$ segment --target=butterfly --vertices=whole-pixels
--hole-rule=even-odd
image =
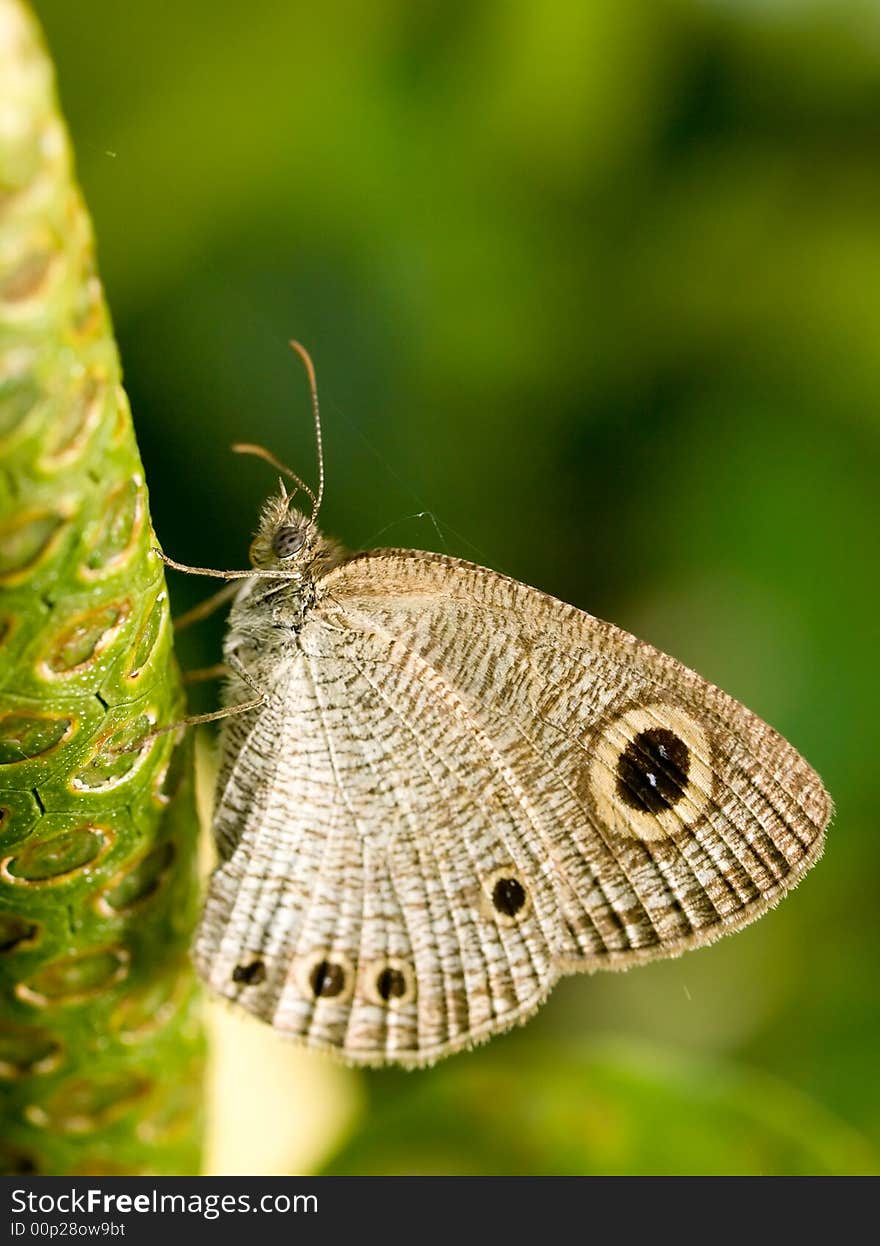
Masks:
[[[311,497],[311,514],[297,508],[284,485],[266,502],[251,549],[251,570],[217,574],[240,578],[224,644],[227,684],[223,715],[213,831],[219,856],[193,950],[197,970],[211,989],[271,1024],[279,1033],[357,1065],[423,1066],[527,1020],[563,974],[628,967],[704,945],[755,920],[784,896],[819,857],[833,806],[817,774],[779,734],[732,698],[672,658],[614,626],[495,571],[441,554],[399,548],[350,554],[316,526],[325,481],[314,370],[304,349],[295,343],[310,377],[320,468],[318,494],[259,446],[236,447],[268,459]]]

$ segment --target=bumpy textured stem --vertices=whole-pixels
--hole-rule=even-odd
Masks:
[[[145,487],[109,320],[95,268],[90,223],[72,176],[68,138],[57,111],[52,70],[35,23],[19,0],[0,0],[0,1116],[0,1170],[9,1173],[197,1172],[203,1044],[187,951],[197,902],[194,860],[196,829],[186,752],[167,734],[128,752],[154,723],[175,721],[182,709],[162,566],[153,553]]]

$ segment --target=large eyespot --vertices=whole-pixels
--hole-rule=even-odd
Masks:
[[[283,525],[276,530],[272,539],[272,547],[275,554],[282,559],[290,558],[300,551],[305,543],[306,533],[304,528],[293,525]]]
[[[632,708],[602,725],[596,740],[589,771],[589,788],[601,820],[612,832],[646,841],[658,840],[694,825],[703,815],[713,796],[713,757],[710,737],[704,726],[682,708],[664,702]]]
[[[618,795],[624,802],[640,812],[658,813],[675,807],[682,799],[687,789],[690,766],[690,750],[681,738],[665,727],[653,727],[638,732],[618,758],[616,767]]]

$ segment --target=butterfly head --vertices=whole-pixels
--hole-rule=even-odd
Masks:
[[[276,495],[268,499],[263,508],[258,529],[250,547],[250,560],[253,566],[260,569],[289,570],[294,573],[314,560],[317,545],[321,542],[320,534],[311,519],[291,505],[289,496],[282,492],[281,496]]]

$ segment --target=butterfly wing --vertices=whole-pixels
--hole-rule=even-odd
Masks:
[[[701,945],[756,918],[792,887],[819,856],[833,806],[817,774],[777,732],[732,698],[677,661],[615,627],[496,572],[443,556],[391,550],[362,554],[333,571],[324,590],[356,628],[385,636],[391,666],[406,653],[455,692],[489,738],[503,743],[503,758],[523,790],[546,857],[554,863],[564,908],[564,963],[571,968],[619,967]]]
[[[214,828],[222,861],[212,880],[195,948],[196,965],[213,990],[240,1003],[286,1035],[362,1064],[423,1064],[504,1028],[534,1011],[558,975],[555,959],[561,936],[558,884],[510,778],[498,779],[504,743],[480,739],[469,709],[453,709],[445,684],[417,662],[415,672],[388,661],[386,634],[340,631],[338,618],[327,628],[317,620],[303,629],[298,650],[276,676],[265,708],[227,722]]]
[[[213,878],[196,957],[211,984],[287,1033],[361,1063],[423,1064],[503,1029],[534,1011],[561,972],[628,965],[702,944],[757,917],[784,894],[818,856],[832,807],[818,777],[778,734],[717,688],[645,643],[516,581],[461,561],[409,551],[374,551],[339,565],[318,584],[318,598],[275,695],[228,744],[215,829],[227,860]]]

